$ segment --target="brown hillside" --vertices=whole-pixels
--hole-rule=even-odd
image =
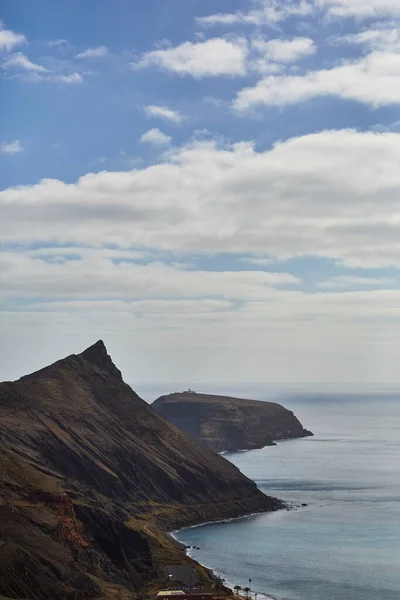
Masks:
[[[204,448],[168,423],[126,385],[101,341],[79,355],[70,356],[17,381],[0,383],[0,595],[12,598],[56,599],[109,597],[130,598],[132,591],[163,577],[163,564],[188,560],[180,549],[164,532],[170,529],[207,520],[228,518],[249,512],[281,508],[281,503],[264,495],[228,461]]]

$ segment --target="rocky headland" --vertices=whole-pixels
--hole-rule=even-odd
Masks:
[[[293,412],[276,403],[197,393],[190,391],[179,393],[175,393],[160,397],[151,405],[157,412],[182,431],[196,439],[204,446],[218,452],[261,448],[265,446],[272,445],[277,441],[281,440],[313,436],[311,432],[304,428]]]
[[[236,517],[252,512],[276,510],[284,506],[280,501],[265,495],[233,465],[170,424],[137,395],[123,380],[120,372],[111,360],[103,343],[99,341],[81,354],[72,355],[17,381],[0,383],[0,597],[19,599],[54,600],[101,598],[128,600],[139,591],[144,594],[165,577],[165,564],[192,563],[183,550],[166,532],[173,529],[201,522]],[[210,576],[206,570],[196,564],[197,575],[203,580]]]

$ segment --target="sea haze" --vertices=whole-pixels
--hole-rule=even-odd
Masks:
[[[304,425],[315,432],[315,437],[283,442],[276,446],[248,452],[229,453],[225,456],[257,483],[263,491],[297,505],[308,504],[293,510],[257,516],[228,523],[207,525],[178,532],[178,539],[188,545],[201,547],[191,551],[193,557],[216,571],[230,583],[248,587],[251,578],[252,590],[278,600],[398,600],[400,593],[400,392],[355,393],[285,394],[279,400],[294,411]],[[262,390],[253,390],[253,397],[262,397]]]

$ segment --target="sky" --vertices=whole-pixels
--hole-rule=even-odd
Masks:
[[[51,0],[0,0],[0,379],[14,379],[69,354],[78,353],[101,337],[128,382],[256,383],[355,382],[399,383],[400,373],[400,0],[132,0],[71,0],[62,3]]]

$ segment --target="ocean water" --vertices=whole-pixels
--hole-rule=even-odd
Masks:
[[[362,393],[282,393],[247,390],[247,397],[270,399],[274,397],[293,410],[306,427],[314,431],[316,437],[282,442],[276,446],[253,451],[232,453],[226,455],[241,471],[254,480],[263,492],[283,499],[297,506],[307,502],[307,506],[270,514],[263,514],[225,523],[205,525],[176,532],[177,539],[188,545],[201,547],[190,551],[193,558],[212,568],[232,585],[251,586],[254,593],[278,600],[400,600],[400,390],[378,390]],[[234,393],[234,390],[221,389],[216,391]]]

